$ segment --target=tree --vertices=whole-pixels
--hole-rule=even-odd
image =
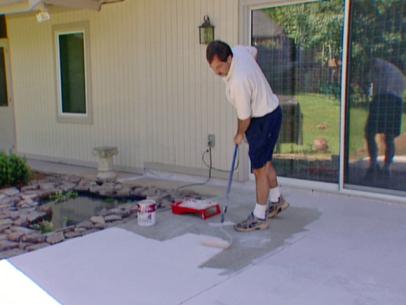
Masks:
[[[296,5],[290,5],[266,9],[267,14],[278,24],[283,27],[285,34],[294,41],[297,47],[306,50],[320,50],[320,60],[324,63],[333,58],[340,58],[342,51],[342,40],[344,0],[333,0],[314,3],[308,3]]]
[[[396,65],[402,70],[406,61],[406,55],[404,51],[406,48],[406,22],[405,13],[406,5],[405,1],[399,0],[377,0],[373,1],[367,0],[352,1],[351,14],[351,44],[350,48],[351,56],[351,83],[363,83],[371,62],[375,58],[380,58],[388,61]]]

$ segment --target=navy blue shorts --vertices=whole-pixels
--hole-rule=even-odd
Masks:
[[[262,117],[252,118],[249,127],[246,132],[246,136],[249,146],[249,154],[252,170],[262,168],[268,161],[272,161],[273,152],[279,135],[282,121],[282,112],[279,105],[274,111]]]

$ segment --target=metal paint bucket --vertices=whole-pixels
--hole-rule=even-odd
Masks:
[[[143,226],[150,226],[155,225],[156,221],[156,214],[157,206],[155,200],[150,199],[146,199],[138,202],[138,214],[137,212],[138,225]]]

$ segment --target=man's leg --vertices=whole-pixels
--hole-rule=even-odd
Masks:
[[[262,168],[258,169],[254,169],[254,173],[256,185],[256,195],[257,203],[261,205],[266,205],[268,202],[270,188],[269,179],[269,173],[271,169],[269,168],[272,168],[273,172],[276,174],[270,162],[267,162]],[[275,176],[274,176],[275,179],[277,177]]]
[[[384,170],[384,174],[389,176],[390,174],[390,169],[392,162],[393,164],[393,159],[395,155],[395,137],[392,135],[385,134],[385,155]]]
[[[247,219],[235,225],[234,228],[237,231],[242,232],[246,232],[258,230],[263,230],[268,228],[269,224],[267,218],[268,203],[269,191],[269,187],[267,175],[268,171],[268,163],[263,166],[263,167],[258,169],[254,169],[254,172],[256,184],[256,196],[257,202],[255,206],[254,211],[249,215]]]
[[[276,171],[271,162],[268,162],[268,169],[267,173],[268,185],[270,190],[269,197],[269,202],[278,202],[280,197],[280,192],[277,179],[277,175]]]
[[[277,179],[277,173],[272,163],[273,162],[268,162],[268,167],[267,176],[269,189],[270,196],[269,194],[269,198],[268,219],[272,218],[276,216],[281,212],[289,207],[289,203],[281,196],[279,187]]]
[[[370,159],[370,165],[369,167],[370,171],[374,171],[378,165],[377,162],[377,158],[378,152],[377,145],[375,139],[375,132],[371,132],[367,131],[366,136],[367,146]]]
[[[278,187],[277,175],[276,171],[271,162],[268,162],[267,165],[267,176],[269,188],[272,189]]]

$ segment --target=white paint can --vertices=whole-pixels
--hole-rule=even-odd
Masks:
[[[150,226],[155,225],[156,221],[156,214],[157,206],[155,200],[150,199],[146,199],[138,202],[138,214],[137,212],[138,225],[143,226]]]

